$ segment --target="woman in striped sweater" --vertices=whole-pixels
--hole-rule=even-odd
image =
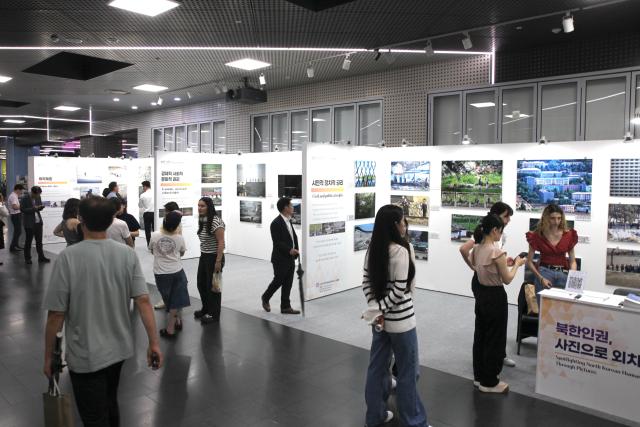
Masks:
[[[406,226],[401,208],[394,205],[386,205],[379,210],[376,216],[373,233],[365,260],[363,279],[363,290],[367,300],[368,308],[364,315],[365,319],[370,319],[377,327],[372,327],[372,343],[365,392],[365,398],[367,407],[366,422],[368,427],[375,427],[393,419],[393,413],[386,410],[386,402],[391,392],[392,378],[389,369],[392,354],[394,354],[398,371],[396,398],[399,416],[404,426],[411,427],[427,427],[427,415],[417,390],[417,383],[419,376],[419,366],[416,324],[412,295],[415,285],[414,281],[415,271],[411,247],[405,238]]]

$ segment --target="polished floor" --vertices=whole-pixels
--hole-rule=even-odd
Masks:
[[[368,355],[366,350],[229,309],[223,309],[221,323],[203,327],[193,321],[191,314],[199,301],[192,299],[193,307],[185,313],[185,329],[175,342],[162,341],[167,366],[155,373],[144,364],[145,334],[136,316],[137,357],[125,362],[119,396],[123,426],[157,426],[260,427],[264,426],[327,427],[355,427],[364,425],[363,387]],[[0,355],[0,426],[43,426],[41,396],[47,385],[42,370],[43,327],[45,314],[41,308],[41,299],[52,265],[24,265],[20,256],[7,255],[0,269]],[[435,427],[458,426],[615,426],[619,424],[559,405],[512,392],[506,396],[486,396],[476,391],[469,380],[423,366],[420,391],[429,412],[429,422]],[[63,374],[63,391],[71,393],[67,375]]]

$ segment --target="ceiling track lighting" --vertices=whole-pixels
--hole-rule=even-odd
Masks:
[[[349,71],[351,64],[350,56],[348,53],[345,57],[345,58],[342,65],[342,69],[346,71]]]
[[[466,37],[462,39],[462,44],[464,49],[467,50],[471,49],[473,46],[470,36],[468,32],[463,32],[463,35]]]
[[[432,44],[431,40],[428,40],[424,50],[428,57],[429,56],[433,56],[435,53]]]
[[[473,142],[467,134],[465,134],[461,142],[462,145],[469,145],[473,143]]]
[[[314,69],[311,64],[310,62],[306,70],[307,76],[309,78],[314,78],[315,73]]]
[[[266,79],[263,73],[261,73],[259,77],[259,81],[260,85],[264,86],[265,84],[266,86]]]
[[[569,12],[567,12],[563,18],[562,20],[562,24],[564,33],[570,33],[574,31],[574,19],[573,15]]]

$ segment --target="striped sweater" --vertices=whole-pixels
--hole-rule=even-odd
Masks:
[[[415,288],[415,282],[408,284],[408,277],[410,257],[414,257],[413,246],[410,252],[400,245],[393,243],[389,247],[389,276],[387,284],[388,294],[382,299],[377,301],[371,288],[367,270],[368,254],[365,258],[363,277],[363,291],[367,299],[368,311],[372,312],[378,311],[384,315],[384,331],[391,333],[401,333],[406,332],[416,327],[416,321],[413,303],[412,292]]]

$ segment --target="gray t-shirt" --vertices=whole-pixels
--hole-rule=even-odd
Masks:
[[[112,223],[106,231],[107,235],[107,238],[111,239],[115,241],[127,245],[126,239],[131,236],[128,226],[126,222],[117,218],[114,218]]]
[[[66,360],[71,371],[79,373],[94,372],[134,356],[133,336],[129,310],[130,299],[148,293],[146,282],[138,259],[133,249],[108,239],[102,240],[85,240],[67,248],[60,254],[55,262],[43,303],[43,308],[50,311],[65,312]]]

